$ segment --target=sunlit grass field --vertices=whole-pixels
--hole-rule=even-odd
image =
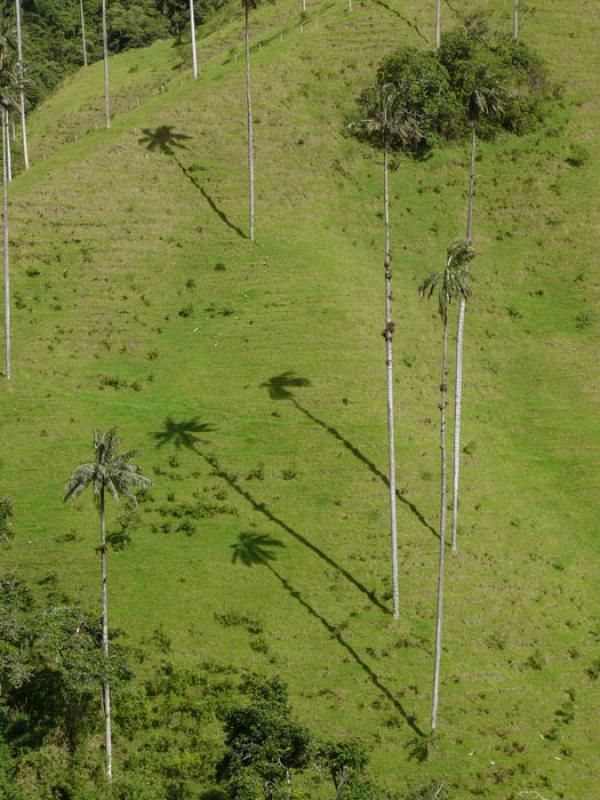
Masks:
[[[14,327],[14,381],[0,386],[0,492],[14,499],[16,539],[0,556],[3,567],[35,581],[53,580],[90,609],[98,608],[97,520],[91,496],[63,505],[63,487],[73,468],[92,458],[92,429],[115,426],[154,482],[130,546],[110,553],[110,620],[135,645],[189,667],[210,662],[279,675],[288,683],[297,715],[321,736],[361,735],[373,750],[372,773],[396,790],[433,777],[448,784],[456,798],[518,796],[594,800],[598,782],[598,681],[592,677],[600,637],[598,539],[600,429],[598,216],[600,23],[593,2],[541,0],[523,13],[522,37],[543,52],[564,99],[544,128],[534,134],[482,143],[477,168],[474,281],[466,324],[463,477],[458,557],[449,558],[439,736],[423,762],[419,746],[429,729],[438,539],[438,395],[441,328],[433,305],[418,299],[418,284],[444,257],[447,246],[464,234],[468,162],[467,144],[438,149],[422,164],[398,156],[392,179],[396,413],[402,618],[391,619],[383,329],[382,185],[380,155],[348,137],[344,122],[382,57],[403,43],[426,48],[433,40],[434,4],[358,2],[311,2],[301,29],[300,3],[285,1],[260,8],[252,17],[257,186],[257,242],[247,240],[247,186],[242,19],[234,6],[199,32],[200,79],[192,81],[187,50],[165,42],[111,60],[115,116],[110,132],[103,130],[101,64],[76,74],[31,117],[31,168],[10,186]],[[235,544],[252,533],[272,557],[268,566],[234,561]],[[486,3],[494,26],[510,30],[510,1]],[[225,625],[223,617],[257,619],[265,632],[257,639],[244,623]],[[584,145],[590,157],[578,168],[568,162],[574,145]],[[171,640],[168,655],[155,652],[156,633]],[[116,532],[119,507],[109,507],[109,530]],[[455,24],[456,15],[444,5],[444,25]],[[182,529],[190,505],[199,517]]]

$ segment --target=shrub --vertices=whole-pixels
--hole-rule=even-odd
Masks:
[[[13,509],[11,500],[9,498],[0,499],[0,545],[9,541],[14,537],[14,533],[12,529],[11,521],[10,521],[13,515]]]
[[[420,121],[418,125],[409,124],[403,133],[391,135],[389,145],[391,150],[402,150],[416,156],[423,156],[430,150],[441,135],[448,138],[455,134],[460,120],[460,108],[450,84],[447,70],[434,53],[420,51],[414,48],[406,47],[385,58],[377,71],[376,85],[362,93],[357,101],[363,118],[371,118],[376,114],[377,87],[389,85],[397,89],[401,95],[406,118]],[[357,134],[379,148],[383,145],[381,133],[372,133],[360,125],[356,127]]]

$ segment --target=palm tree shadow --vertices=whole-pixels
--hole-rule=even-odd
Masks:
[[[425,735],[416,722],[414,714],[408,713],[395,695],[382,682],[380,678],[370,665],[366,663],[354,647],[347,642],[340,630],[334,625],[303,597],[275,567],[273,562],[277,560],[277,549],[285,547],[283,542],[269,535],[253,533],[241,533],[236,543],[231,546],[233,550],[232,563],[240,562],[247,567],[258,565],[265,566],[280,583],[289,595],[301,605],[312,617],[320,622],[330,635],[352,658],[355,662],[367,675],[372,683],[392,704],[419,738]]]
[[[237,477],[223,469],[215,456],[206,454],[196,446],[198,442],[207,443],[199,438],[198,434],[215,430],[211,425],[200,423],[197,417],[177,423],[172,417],[168,415],[162,429],[151,434],[159,448],[167,444],[173,445],[176,449],[183,448],[190,450],[203,459],[213,470],[212,474],[223,480],[255,510],[307,548],[346,579],[384,613],[389,614],[390,610],[378,599],[374,590],[369,591],[356,577],[300,532],[294,529],[269,509],[267,505],[256,500],[248,490],[239,484]]]
[[[218,205],[194,175],[192,169],[185,166],[178,156],[177,151],[187,149],[183,142],[193,138],[184,134],[176,133],[173,126],[163,125],[153,129],[149,128],[143,128],[144,136],[139,139],[138,143],[150,152],[158,151],[172,158],[185,177],[204,198],[213,212],[219,217],[221,221],[242,238],[248,238],[244,232],[229,219],[227,215]]]
[[[196,445],[199,443],[205,444],[209,442],[200,438],[197,434],[213,432],[216,429],[210,424],[200,422],[197,417],[178,423],[169,414],[165,421],[163,429],[153,433],[152,435],[156,442],[157,449],[169,444],[173,445],[177,450],[182,448],[197,452]]]
[[[367,467],[369,471],[383,482],[389,490],[389,478],[357,447],[345,437],[335,428],[317,417],[298,402],[291,390],[293,388],[310,386],[310,380],[298,376],[291,370],[271,378],[266,382],[261,384],[261,388],[267,388],[271,398],[276,400],[287,399],[306,417],[336,439],[356,458]],[[438,539],[440,535],[427,520],[415,504],[406,498],[400,491],[396,490],[396,496],[399,502],[409,509],[422,525]]]

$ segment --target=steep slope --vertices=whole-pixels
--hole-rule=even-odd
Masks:
[[[101,104],[99,71],[76,75],[32,117],[32,152],[52,154],[13,184],[14,382],[2,391],[2,492],[14,497],[18,537],[1,562],[37,580],[52,576],[92,608],[97,599],[96,521],[90,497],[73,509],[60,501],[68,471],[90,456],[91,428],[117,425],[127,446],[136,447],[155,484],[130,547],[110,556],[111,620],[138,643],[161,630],[172,640],[170,658],[192,664],[210,661],[278,673],[290,684],[297,713],[323,736],[359,732],[374,748],[374,771],[392,787],[436,776],[456,788],[456,797],[516,798],[519,791],[541,790],[543,795],[592,798],[597,780],[597,686],[586,671],[597,654],[599,387],[597,374],[599,229],[591,199],[600,160],[596,21],[585,18],[593,4],[541,0],[526,18],[522,34],[546,55],[556,78],[566,85],[570,119],[539,134],[482,145],[476,206],[476,282],[467,320],[463,498],[460,555],[449,562],[440,737],[424,763],[417,756],[428,726],[437,556],[437,407],[439,323],[416,295],[420,279],[443,258],[446,246],[463,232],[468,154],[463,146],[440,151],[423,164],[400,160],[392,179],[400,505],[402,621],[394,626],[389,611],[384,382],[381,181],[379,157],[343,134],[345,115],[383,55],[401,44],[431,41],[433,16],[413,2],[361,4],[314,3],[301,32],[296,2],[263,7],[253,17],[257,156],[257,245],[248,242],[241,22],[234,9],[202,39],[203,69],[198,83],[173,68],[176,57],[168,42],[115,59],[124,104],[110,132],[91,130],[89,103]],[[254,534],[274,557],[270,567],[231,561],[240,534]],[[265,640],[257,647],[242,625],[222,625],[226,613],[261,620]],[[576,693],[575,719],[552,735],[567,689]],[[591,157],[578,169],[565,162],[573,143],[584,143]],[[197,508],[194,535],[178,530],[191,503]],[[187,434],[197,435],[196,451],[174,446]],[[496,1],[494,22],[509,25]]]

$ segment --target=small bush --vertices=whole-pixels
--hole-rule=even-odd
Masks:
[[[589,150],[582,144],[578,143],[571,146],[570,152],[566,159],[566,163],[573,167],[578,168],[583,167],[590,157]]]
[[[8,498],[0,499],[0,545],[5,544],[13,538],[14,538],[14,533],[11,524],[11,519],[13,516],[13,508],[11,500]]]

